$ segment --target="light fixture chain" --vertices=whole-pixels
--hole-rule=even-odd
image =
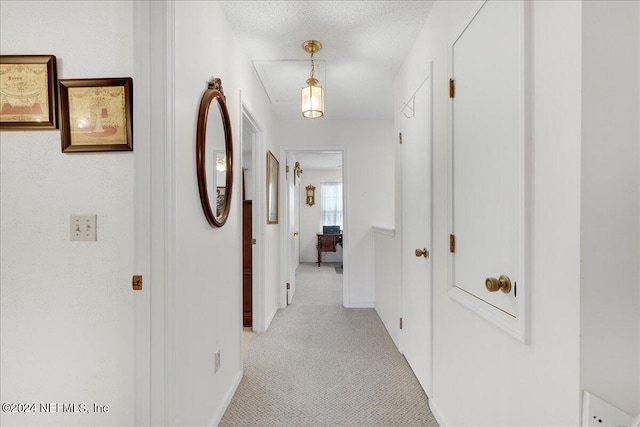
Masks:
[[[314,78],[315,69],[314,58],[314,53],[312,50],[311,55],[311,78]]]

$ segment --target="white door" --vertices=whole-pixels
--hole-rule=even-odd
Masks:
[[[294,176],[293,176],[295,184],[293,189],[294,197],[294,242],[292,246],[292,267],[295,277],[295,272],[299,266],[300,256],[300,198],[301,192],[300,179]]]
[[[432,372],[432,291],[430,254],[425,252],[431,250],[431,156],[432,148],[431,75],[429,75],[419,87],[413,98],[407,104],[412,108],[406,108],[400,113],[399,130],[402,135],[401,153],[402,211],[402,313],[401,348],[406,358],[427,395],[431,396]]]
[[[477,13],[452,45],[452,76],[455,86],[452,102],[452,231],[455,241],[452,253],[452,288],[462,291],[456,294],[462,301],[475,306],[480,313],[487,316],[522,339],[523,323],[520,323],[524,268],[524,158],[525,112],[523,28],[524,6],[522,2],[488,1],[479,8]]]
[[[288,271],[287,273],[289,288],[287,292],[287,304],[291,304],[295,291],[295,272],[299,263],[299,231],[297,227],[299,228],[297,200],[294,167],[296,160],[294,153],[288,152],[286,158],[286,164],[289,171],[286,175],[287,197],[287,216],[288,238],[285,244],[288,244]]]

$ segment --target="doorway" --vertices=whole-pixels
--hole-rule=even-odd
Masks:
[[[348,265],[344,242],[348,237],[346,198],[347,190],[344,148],[339,147],[281,147],[281,158],[285,159],[284,172],[281,181],[282,194],[281,209],[283,213],[282,240],[282,277],[284,285],[281,296],[281,308],[285,307],[289,304],[336,305],[344,305],[346,291]]]
[[[264,196],[260,190],[264,184],[264,167],[261,154],[264,150],[262,128],[246,105],[242,102],[240,143],[241,149],[241,183],[239,208],[242,213],[242,272],[243,282],[242,301],[243,325],[248,333],[265,331],[264,268],[264,225],[259,214],[264,211]]]

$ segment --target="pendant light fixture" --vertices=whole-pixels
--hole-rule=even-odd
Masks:
[[[308,40],[302,44],[303,49],[311,55],[311,71],[310,78],[306,80],[307,87],[302,88],[302,115],[306,118],[318,118],[323,116],[324,112],[324,95],[323,88],[318,85],[318,81],[314,75],[315,71],[314,54],[322,49],[322,45],[319,41],[313,40]]]

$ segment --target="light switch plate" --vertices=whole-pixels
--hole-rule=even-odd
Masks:
[[[70,218],[70,241],[97,241],[97,215],[93,214],[84,214],[82,215],[72,214]]]

